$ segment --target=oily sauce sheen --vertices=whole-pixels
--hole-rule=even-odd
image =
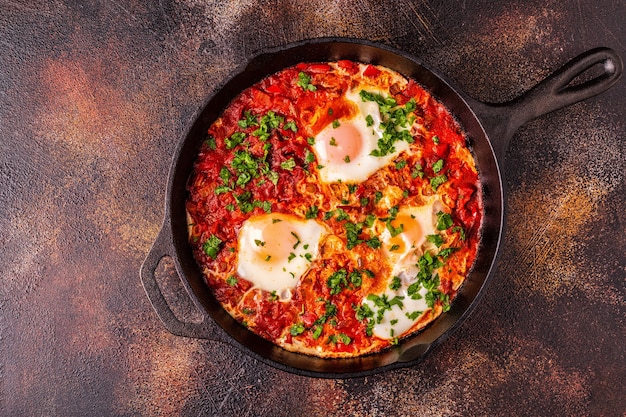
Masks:
[[[188,182],[187,209],[189,237],[196,259],[210,288],[222,306],[248,329],[290,351],[325,357],[353,357],[386,349],[423,328],[447,310],[471,268],[479,242],[482,206],[477,170],[463,134],[451,114],[420,85],[387,68],[348,61],[303,63],[276,73],[243,91],[210,127]]]

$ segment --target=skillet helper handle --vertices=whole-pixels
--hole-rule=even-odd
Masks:
[[[218,341],[225,341],[225,333],[209,318],[203,313],[203,321],[199,323],[185,322],[178,319],[170,307],[157,282],[155,273],[158,265],[162,258],[166,256],[171,256],[173,249],[171,243],[172,239],[169,224],[165,223],[162,227],[140,270],[140,276],[145,292],[157,315],[169,332],[178,336],[207,339]]]
[[[522,95],[510,102],[501,104],[487,104],[480,113],[484,113],[484,118],[488,120],[494,131],[490,132],[494,139],[493,144],[496,155],[503,158],[509,142],[516,130],[525,123],[535,118],[592,97],[605,91],[614,85],[622,75],[624,65],[622,59],[614,50],[607,48],[597,48],[588,51],[571,60],[558,70]],[[598,75],[589,74],[592,78],[579,84],[571,84],[575,79],[582,76],[594,67],[602,64],[602,72]]]
[[[514,106],[518,108],[519,122],[524,123],[537,117],[602,93],[615,84],[621,76],[623,69],[623,63],[619,55],[613,50],[606,48],[598,48],[589,51],[575,58],[516,100]],[[603,64],[602,73],[594,78],[577,85],[570,85],[571,82],[598,64]]]

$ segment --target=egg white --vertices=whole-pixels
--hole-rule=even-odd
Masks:
[[[301,219],[291,215],[272,213],[252,217],[244,222],[239,232],[238,241],[238,248],[237,271],[238,275],[253,283],[256,288],[275,293],[283,299],[290,297],[291,289],[295,288],[302,277],[319,254],[319,242],[328,232],[325,226],[312,219]]]
[[[393,237],[389,229],[385,228],[380,237],[387,262],[391,270],[390,278],[397,277],[401,280],[398,289],[387,288],[381,293],[376,295],[380,297],[385,296],[389,301],[396,297],[402,297],[402,307],[394,304],[390,310],[385,311],[381,321],[376,323],[372,329],[373,335],[382,339],[390,340],[401,336],[410,330],[428,308],[425,298],[427,291],[423,286],[416,292],[420,295],[412,298],[408,293],[408,288],[417,281],[417,275],[419,271],[417,264],[419,258],[432,244],[427,242],[426,236],[436,234],[436,212],[440,210],[441,203],[436,195],[430,198],[424,205],[415,207],[405,206],[399,208],[396,218],[411,219],[404,226],[403,231]],[[372,311],[377,312],[378,308],[373,301],[365,298],[360,303],[369,307]],[[393,248],[395,242],[402,242],[401,248],[397,249]],[[411,225],[418,226],[421,231],[411,230]],[[415,313],[413,318],[408,316]]]
[[[428,199],[424,205],[415,207],[405,206],[399,208],[396,218],[399,219],[403,218],[407,219],[407,224],[403,224],[403,231],[393,238],[390,229],[385,227],[380,237],[387,260],[392,269],[392,275],[399,275],[403,272],[411,271],[415,269],[415,265],[419,257],[423,253],[422,248],[426,242],[426,236],[436,234],[436,212],[440,206],[438,195],[434,195]],[[399,243],[401,247],[396,249],[392,246]],[[412,229],[412,226],[419,228],[419,231]],[[399,220],[394,223],[403,223]]]
[[[408,295],[408,285],[403,284],[399,290],[394,291],[388,289],[383,294],[390,300],[397,296],[402,298],[402,308],[395,304],[388,310],[384,314],[381,321],[373,326],[372,330],[372,334],[379,338],[389,340],[400,337],[411,329],[418,320],[421,315],[429,309],[425,299],[427,291],[423,286],[418,292],[421,298],[415,299]],[[366,305],[373,311],[376,312],[378,308],[374,302],[365,298],[361,304]],[[410,318],[409,315],[418,312],[415,318]]]
[[[373,150],[377,149],[378,141],[383,136],[383,131],[380,127],[381,117],[378,104],[372,101],[363,101],[359,94],[360,88],[346,92],[345,99],[354,103],[357,109],[357,114],[350,120],[339,119],[340,125],[350,125],[357,132],[361,139],[361,148],[357,155],[345,162],[341,146],[328,145],[337,129],[331,123],[325,127],[315,138],[314,150],[318,158],[320,178],[324,183],[340,182],[356,183],[365,181],[370,175],[388,164],[398,155],[409,148],[408,142],[400,141],[394,144],[395,152],[379,157],[370,155]],[[366,119],[370,115],[374,123],[368,127]],[[382,91],[375,93],[385,95]]]

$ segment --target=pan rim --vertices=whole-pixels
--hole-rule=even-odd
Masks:
[[[455,88],[442,76],[425,65],[414,56],[388,46],[362,39],[333,37],[304,40],[264,50],[239,67],[212,94],[193,117],[193,121],[178,144],[169,173],[166,191],[166,205],[164,226],[171,230],[174,263],[186,290],[196,305],[209,320],[213,320],[232,338],[238,348],[269,365],[286,371],[308,376],[334,378],[360,377],[393,369],[415,365],[423,360],[430,351],[450,336],[472,312],[482,297],[492,277],[499,253],[504,230],[505,208],[504,192],[499,165],[488,135],[481,122],[462,92]],[[189,152],[190,142],[199,141],[193,138],[198,125],[206,122],[221,111],[214,112],[210,117],[206,117],[207,109],[221,92],[260,61],[265,62],[267,58],[313,47],[331,47],[336,48],[349,47],[355,49],[369,48],[368,53],[376,52],[398,57],[428,73],[439,86],[447,94],[452,94],[457,106],[464,107],[463,116],[472,122],[473,141],[480,135],[484,143],[481,158],[490,164],[490,186],[495,185],[494,189],[485,189],[482,174],[480,178],[484,201],[487,195],[495,199],[496,203],[489,214],[493,217],[491,235],[488,243],[490,256],[483,260],[479,271],[475,271],[476,261],[485,250],[482,235],[475,263],[470,271],[466,280],[473,274],[480,274],[479,284],[463,310],[459,312],[445,330],[428,341],[426,349],[408,360],[402,360],[402,351],[390,355],[387,351],[351,358],[324,359],[287,351],[273,344],[273,348],[283,350],[286,354],[268,356],[246,345],[246,337],[242,337],[240,331],[224,328],[229,319],[223,316],[211,305],[207,305],[205,294],[198,294],[198,287],[189,282],[190,263],[188,257],[190,250],[187,240],[186,224],[181,234],[180,209],[175,203],[176,186],[180,188],[181,175],[186,173],[183,183],[186,184],[187,170],[181,174],[181,155]],[[466,124],[459,120],[458,113],[429,88],[432,95],[449,109],[467,134]],[[391,356],[381,363],[370,363],[363,365],[363,358],[381,354]],[[293,355],[314,359],[316,366],[309,366],[308,361],[290,360],[284,357]],[[424,345],[419,343],[407,347],[404,338],[399,345],[408,349]],[[411,339],[428,331],[424,330],[406,338]],[[483,207],[483,218],[487,217],[487,208]],[[319,367],[320,359],[327,366]],[[354,365],[359,365],[361,369],[354,371]],[[250,85],[239,87],[240,92]],[[400,70],[404,76],[411,76]],[[415,79],[421,85],[423,80]],[[476,157],[473,145],[472,154]],[[481,164],[477,161],[480,173]],[[458,295],[452,304],[457,302]]]

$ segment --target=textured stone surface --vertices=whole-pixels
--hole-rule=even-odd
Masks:
[[[258,362],[226,344],[172,336],[160,324],[141,287],[137,272],[162,222],[166,178],[173,152],[200,105],[222,84],[231,71],[262,49],[312,37],[341,36],[364,38],[401,48],[445,74],[458,88],[481,101],[502,102],[521,94],[575,55],[597,46],[609,46],[626,56],[626,8],[615,0],[544,1],[329,1],[143,1],[122,0],[74,2],[13,0],[0,2],[0,410],[1,416],[203,415],[266,416],[509,415],[625,415],[626,282],[626,80],[600,96],[531,121],[517,131],[507,154],[506,177],[510,188],[507,233],[499,266],[485,295],[470,318],[419,366],[351,380],[322,380],[287,374]],[[197,321],[199,313],[183,298],[170,261],[164,260],[158,271],[180,315]]]

